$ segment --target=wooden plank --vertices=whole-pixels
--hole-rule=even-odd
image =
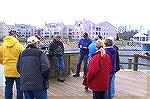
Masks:
[[[122,97],[129,97],[129,99],[133,99],[131,98],[134,97],[136,97],[138,99],[138,97],[147,97],[149,94],[149,87],[150,85],[148,85],[150,80],[149,73],[150,72],[140,71],[119,71],[116,75],[116,99],[122,98],[123,99]],[[90,90],[87,92],[85,92],[84,87],[82,84],[83,79],[81,75],[81,77],[74,78],[71,74],[70,76],[66,77],[66,81],[62,83],[57,81],[57,79],[51,79],[48,91],[48,96],[51,97],[56,97],[54,98],[49,98],[52,99],[57,99],[58,97],[62,97],[62,99],[80,99],[79,97],[86,97],[90,99],[92,96],[92,91]],[[0,87],[0,97],[4,97],[4,87]],[[16,96],[16,92],[15,87],[14,85],[14,96]],[[81,98],[83,99],[85,98]],[[134,99],[136,98],[133,98]]]

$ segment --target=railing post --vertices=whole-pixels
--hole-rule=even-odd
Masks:
[[[128,64],[129,62],[128,66],[128,69],[132,69],[132,58],[128,58]]]
[[[139,55],[138,54],[134,54],[134,62],[133,71],[137,71],[138,69],[138,57]]]

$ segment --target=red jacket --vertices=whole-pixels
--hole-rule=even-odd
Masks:
[[[94,55],[89,63],[86,76],[85,80],[83,81],[83,85],[87,86],[89,88],[93,91],[106,91],[108,89],[109,79],[111,71],[111,69],[112,65],[111,60],[108,54],[106,53],[105,57],[101,57],[100,52],[98,52],[95,54]]]

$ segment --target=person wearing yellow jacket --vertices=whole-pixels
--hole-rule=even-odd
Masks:
[[[16,32],[14,31],[10,31],[9,34],[9,36],[6,36],[3,40],[3,42],[0,48],[0,52],[2,57],[2,63],[4,66],[4,75],[6,80],[5,83],[5,99],[12,99],[13,97],[13,86],[15,80],[16,83],[17,95],[17,99],[23,99],[23,93],[20,89],[20,75],[17,71],[17,70],[16,66],[17,62],[20,52],[22,52],[24,49],[22,45],[16,38]]]

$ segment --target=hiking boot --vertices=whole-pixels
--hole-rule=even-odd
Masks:
[[[61,82],[64,82],[66,80],[63,78],[58,78],[57,80]]]
[[[58,75],[57,80],[61,82],[64,82],[65,80],[63,77],[63,71],[61,69],[59,72],[58,70]]]
[[[74,74],[73,77],[79,77],[81,75],[79,74]]]

